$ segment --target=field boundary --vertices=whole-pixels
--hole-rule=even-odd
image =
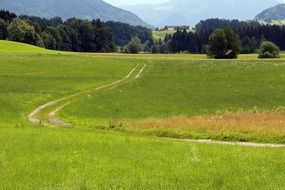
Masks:
[[[240,142],[226,141],[222,141],[207,139],[185,139],[167,138],[162,138],[162,139],[180,142],[189,142],[193,143],[208,144],[228,145],[235,146],[249,147],[264,148],[285,148],[285,145],[283,144],[278,144],[262,143],[244,142]]]

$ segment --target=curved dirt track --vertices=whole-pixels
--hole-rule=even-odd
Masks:
[[[31,123],[44,125],[48,126],[50,125],[63,126],[67,127],[72,125],[71,124],[67,122],[61,120],[56,116],[59,111],[73,102],[72,98],[80,97],[91,92],[95,92],[106,88],[111,87],[118,85],[123,82],[131,79],[131,77],[140,65],[136,65],[125,77],[116,81],[99,87],[93,90],[90,90],[82,92],[72,95],[56,100],[52,101],[40,106],[28,115],[28,119]],[[43,121],[38,117],[40,113],[44,111],[49,108],[53,109],[47,114],[47,121]],[[142,68],[133,80],[138,79],[145,68],[146,66],[145,64]],[[53,106],[57,106],[56,107],[52,108]],[[55,105],[59,104],[58,106]]]
[[[193,139],[179,139],[167,138],[163,138],[166,140],[176,141],[185,142],[197,143],[206,144],[218,144],[222,145],[239,146],[248,147],[265,148],[285,148],[285,145],[283,144],[278,144],[260,143],[243,142],[239,142],[223,141],[213,140]]]

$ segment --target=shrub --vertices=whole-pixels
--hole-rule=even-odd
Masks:
[[[279,47],[272,42],[266,41],[262,43],[259,49],[259,58],[279,58],[280,56],[280,51]]]

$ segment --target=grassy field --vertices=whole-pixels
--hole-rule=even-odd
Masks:
[[[142,79],[113,90],[94,94],[90,97],[81,100],[63,110],[61,114],[67,120],[84,126],[103,127],[123,131],[129,131],[133,133],[142,133],[168,137],[191,138],[208,138],[220,140],[248,141],[285,143],[285,130],[284,126],[285,120],[283,113],[285,104],[285,98],[281,95],[285,93],[285,65],[283,60],[259,61],[240,60],[230,61],[197,60],[179,61],[166,60],[164,61],[154,61],[148,64]],[[280,115],[264,113],[262,112],[278,112]],[[268,122],[259,122],[265,119]]]
[[[177,31],[175,30],[160,30],[158,31],[153,31],[153,38],[156,40],[162,39],[162,40],[164,39],[166,35],[172,35]],[[186,31],[188,32],[192,31],[190,30]]]
[[[0,40],[0,52],[3,53],[46,53],[51,52],[49,53],[54,53],[57,51],[51,51],[38,47],[31,45],[16,42]]]
[[[38,105],[57,98],[84,90],[94,88],[99,86],[119,79],[125,76],[134,65],[140,62],[140,60],[124,60],[113,58],[107,60],[103,58],[80,54],[64,53],[59,53],[21,44],[10,44],[2,40],[0,47],[0,66],[1,70],[0,77],[0,123],[11,123],[14,125],[25,122],[28,113],[32,111]]]
[[[23,44],[0,41],[0,189],[283,189],[285,181],[285,148],[263,148],[204,144],[167,140],[146,135],[185,137],[222,138],[221,132],[231,134],[227,140],[238,138],[245,134],[249,135],[235,140],[243,140],[284,143],[284,128],[282,106],[284,106],[284,60],[252,61],[250,57],[255,55],[245,56],[239,61],[222,61],[206,60],[206,55],[132,55],[110,54],[87,54],[50,51]],[[37,107],[47,102],[72,94],[95,88],[122,78],[137,64],[148,64],[141,78],[114,88],[92,93],[87,97],[79,99],[62,111],[60,115],[76,124],[74,128],[56,128],[30,124],[27,120],[27,115]],[[219,121],[223,124],[231,123],[231,127],[219,125]],[[271,122],[276,122],[273,128]],[[242,126],[239,119],[243,120]]]
[[[0,189],[155,189],[251,189],[283,189],[285,181],[284,171],[285,165],[285,149],[251,148],[228,146],[187,143],[135,137],[122,136],[115,134],[102,134],[74,129],[30,128],[0,128]]]

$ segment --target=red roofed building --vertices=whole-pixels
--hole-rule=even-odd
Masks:
[[[227,50],[225,54],[225,58],[228,59],[236,59],[238,54],[236,54],[238,53],[233,50]]]

